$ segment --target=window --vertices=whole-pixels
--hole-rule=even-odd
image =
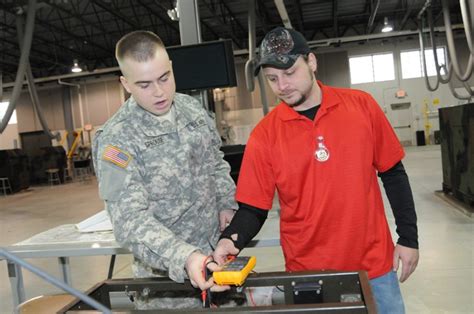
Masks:
[[[349,59],[350,72],[351,80],[351,84],[356,84],[374,82],[386,81],[395,79],[393,55],[392,53],[386,53],[382,54],[377,54],[365,56],[351,57]]]
[[[7,110],[9,103],[10,102],[0,102],[0,119],[3,119]],[[14,110],[10,119],[8,123],[9,124],[17,124],[16,110]]]
[[[405,51],[401,52],[401,56],[402,78],[405,79],[423,77],[424,75],[421,54],[420,50],[413,50],[409,51]],[[436,71],[433,52],[432,49],[425,49],[425,56],[428,76],[436,76]],[[439,65],[446,64],[445,51],[445,47],[440,47],[442,48],[437,48],[437,54]],[[441,74],[445,74],[444,68],[442,69]]]

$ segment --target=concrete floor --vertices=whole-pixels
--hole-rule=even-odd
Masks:
[[[407,282],[401,285],[408,313],[474,313],[474,219],[468,217],[452,206],[435,195],[434,191],[441,189],[442,173],[439,146],[407,147],[407,156],[404,161],[411,182],[418,214],[421,255],[420,262],[417,270]],[[102,202],[98,199],[96,182],[92,180],[85,183],[71,183],[51,188],[47,186],[33,187],[26,191],[0,199],[0,245],[5,246],[24,240],[38,233],[62,224],[76,223],[103,209]],[[70,258],[73,286],[84,291],[107,277],[109,256]],[[280,247],[248,249],[243,254],[257,256],[257,271],[283,270],[284,264]],[[44,294],[59,293],[58,289],[42,281],[27,271],[23,271],[27,299]],[[0,313],[12,313],[11,295],[5,261],[0,261]],[[130,263],[132,259],[127,255],[117,256],[114,278],[122,278],[131,277]],[[60,271],[55,258],[29,259],[28,261],[55,276],[60,278]],[[278,216],[275,210],[263,230],[265,237],[275,237],[278,232],[270,226],[277,226]],[[394,219],[388,206],[387,216],[393,231]]]

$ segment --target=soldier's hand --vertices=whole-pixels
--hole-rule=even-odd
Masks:
[[[225,238],[224,238],[219,241],[213,254],[213,257],[216,262],[220,265],[224,264],[227,260],[227,256],[230,255],[236,255],[239,253],[239,249],[236,248],[232,240]]]
[[[219,221],[220,231],[222,232],[228,225],[231,221],[235,213],[236,212],[232,209],[225,209],[219,212]]]
[[[207,267],[211,272],[216,271],[222,269],[215,263],[207,263],[207,260],[212,260],[206,256],[196,251],[187,258],[185,267],[189,278],[192,285],[196,288],[198,288],[204,291],[210,288],[214,292],[219,292],[224,291],[230,289],[230,286],[226,285],[219,285],[215,284],[212,277],[206,281],[204,275],[203,271],[203,267]]]

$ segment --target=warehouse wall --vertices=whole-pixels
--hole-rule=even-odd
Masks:
[[[418,38],[414,36],[412,40],[402,39],[390,42],[386,41],[378,43],[353,44],[342,47],[320,47],[315,50],[318,61],[317,78],[327,85],[357,88],[371,93],[386,113],[392,124],[396,124],[396,115],[392,112],[390,104],[408,101],[411,105],[410,140],[414,144],[415,132],[425,128],[424,111],[426,102],[429,112],[429,121],[432,125],[430,133],[439,129],[437,111],[439,107],[456,105],[464,102],[456,99],[451,93],[447,85],[441,85],[436,92],[430,92],[426,89],[423,77],[405,80],[401,79],[401,70],[398,53],[402,50],[419,48]],[[116,112],[125,99],[124,91],[116,75],[105,75],[94,77],[89,77],[68,81],[75,84],[80,84],[80,89],[70,86],[74,126],[77,130],[87,123],[96,127],[101,125]],[[239,57],[235,59],[238,87],[222,89],[226,99],[222,102],[222,116],[235,131],[234,142],[245,143],[248,133],[263,116],[259,87],[257,81],[255,91],[250,94],[246,89],[244,74],[245,60]],[[348,57],[373,53],[394,51],[396,71],[396,79],[392,81],[351,85],[348,62]],[[65,130],[61,91],[62,86],[54,82],[38,86],[39,95],[47,121],[52,130]],[[41,130],[41,126],[31,104],[29,94],[24,90],[17,105],[17,115],[18,119],[17,132],[28,132]],[[12,126],[0,136],[0,149],[11,148],[14,140],[19,138]],[[456,40],[458,58],[464,70],[469,55],[465,39]],[[266,82],[265,91],[271,108],[278,102]],[[403,99],[396,99],[395,92],[399,89],[404,89],[408,95]],[[441,37],[437,44],[446,45]],[[8,91],[3,98],[8,99]],[[470,81],[474,86],[474,77]]]
[[[350,88],[350,77],[348,55],[348,51],[320,52],[316,50],[315,53],[316,54],[318,67],[317,68],[317,79],[323,82],[327,85],[341,87]]]
[[[123,102],[123,90],[117,76],[107,76],[71,81],[75,84],[80,84],[81,88],[72,87],[71,100],[73,109],[74,127],[79,128],[86,124],[91,124],[94,126],[102,125],[110,117],[117,111]]]
[[[123,101],[123,91],[116,75],[108,76],[70,80],[67,82],[81,85],[79,89],[74,86],[67,86],[61,85],[57,82],[52,82],[37,84],[38,95],[44,115],[49,127],[53,131],[60,131],[63,135],[65,131],[65,125],[62,94],[62,88],[71,88],[71,102],[74,125],[74,129],[80,129],[86,124],[91,124],[94,126],[102,125],[105,121],[117,111]],[[17,103],[16,109],[18,125],[9,125],[5,131],[0,136],[0,149],[9,149],[13,148],[14,139],[18,141],[19,146],[21,146],[19,133],[38,131],[43,130],[36,112],[33,107],[28,90],[24,88]],[[7,91],[4,96],[7,101],[10,96],[11,91]],[[80,95],[81,101],[78,100]]]
[[[64,129],[64,115],[62,105],[62,96],[60,87],[56,86],[49,86],[45,87],[39,87],[37,91],[43,113],[46,120],[51,130],[55,130]],[[18,130],[19,133],[37,131],[42,129],[41,124],[37,116],[36,110],[34,110],[29,93],[26,90],[22,92],[16,107],[17,112]]]
[[[401,124],[406,125],[407,122],[410,126],[410,129],[400,128],[395,130],[401,141],[416,144],[416,131],[420,131],[424,130],[426,134],[429,134],[431,142],[433,143],[434,131],[439,130],[438,108],[457,105],[466,102],[457,99],[453,96],[447,84],[440,84],[439,88],[434,92],[430,92],[426,87],[424,78],[402,79],[401,74],[400,52],[406,50],[419,48],[418,36],[410,40],[397,40],[396,42],[367,45],[352,47],[348,52],[350,56],[364,55],[372,53],[393,52],[395,64],[395,80],[382,82],[350,85],[353,88],[360,89],[369,92],[377,101],[387,115],[388,118],[394,127]],[[399,111],[393,110],[391,104],[410,103],[411,109],[409,121],[398,121],[399,117]],[[468,50],[464,39],[456,41],[457,53],[461,62],[461,67],[464,71],[467,63]],[[403,98],[396,98],[395,94],[398,89],[406,90],[407,96]],[[444,38],[437,38],[437,46],[446,46]],[[435,77],[429,77],[431,84],[433,87],[435,82]],[[429,129],[424,126],[427,124],[431,125]]]
[[[434,131],[439,130],[438,108],[448,106],[458,105],[467,102],[455,98],[447,85],[440,84],[438,90],[431,92],[426,88],[424,78],[401,79],[400,51],[414,49],[419,49],[419,43],[417,35],[411,39],[397,39],[392,42],[384,41],[376,43],[368,42],[361,44],[357,43],[349,44],[339,48],[331,47],[319,47],[314,50],[318,60],[317,79],[328,85],[343,87],[349,87],[363,90],[371,94],[383,109],[393,126],[403,126],[399,112],[392,110],[391,104],[410,103],[409,122],[410,128],[397,128],[396,133],[405,145],[416,145],[416,131],[425,130],[429,136],[430,140],[434,143]],[[348,57],[383,52],[394,52],[395,66],[395,80],[383,82],[351,85],[348,61]],[[253,109],[240,105],[238,111],[228,112],[224,115],[227,119],[236,129],[236,143],[245,143],[252,128],[263,116],[259,99],[254,99]],[[457,55],[461,68],[464,72],[469,55],[465,38],[455,40]],[[407,91],[407,97],[400,99],[395,97],[395,92],[400,89]],[[446,42],[442,35],[437,35],[437,46],[446,46]],[[462,86],[459,81],[453,80],[453,86]],[[474,87],[474,75],[469,81],[470,85]],[[467,94],[461,89],[456,89],[460,94]],[[430,125],[430,129],[426,130],[425,124]],[[434,78],[430,76],[430,82],[434,83]],[[276,103],[274,97],[271,103]]]
[[[16,148],[20,146],[20,142],[18,132],[18,125],[16,124],[9,124],[4,131],[0,136],[0,150],[12,149]],[[15,147],[15,143],[16,143],[17,147]]]

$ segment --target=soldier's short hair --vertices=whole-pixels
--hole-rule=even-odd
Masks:
[[[160,37],[155,34],[154,32],[140,30],[131,32],[123,36],[117,43],[115,52],[116,58],[120,66],[122,60],[125,58],[131,58],[136,61],[140,62],[144,62],[150,60],[155,54],[157,49],[165,47]]]

